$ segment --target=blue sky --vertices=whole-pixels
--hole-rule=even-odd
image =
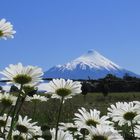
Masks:
[[[15,64],[21,62],[25,65],[36,65],[42,67],[44,71],[56,64],[63,64],[81,55],[91,49],[94,49],[118,64],[123,67],[139,74],[140,74],[140,62],[139,64],[140,56],[140,0],[131,1],[133,0],[2,0],[1,3],[0,13],[0,18],[5,18],[10,21],[11,21],[14,26],[14,28],[17,32],[14,39],[11,39],[7,41],[3,40],[0,40],[0,68],[1,70],[10,64]]]

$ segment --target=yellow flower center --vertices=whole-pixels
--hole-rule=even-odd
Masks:
[[[0,37],[2,37],[4,35],[2,31],[0,29]]]
[[[71,90],[69,89],[64,88],[60,88],[56,90],[56,94],[62,97],[69,96],[67,95],[71,94]]]
[[[29,76],[25,74],[20,74],[15,77],[13,79],[15,83],[22,84],[22,85],[27,84],[30,82],[31,82],[32,78]]]
[[[89,131],[85,128],[81,128],[80,131],[80,133],[84,135],[88,135],[89,133]]]
[[[12,101],[9,99],[3,98],[1,101],[2,105],[6,107],[8,107],[12,105]]]
[[[137,114],[134,112],[128,112],[126,113],[125,113],[123,117],[124,117],[125,120],[131,121],[135,118]]]
[[[104,136],[93,136],[92,140],[106,140],[108,139]]]
[[[26,126],[22,125],[17,125],[16,128],[19,132],[23,133],[27,133],[28,132],[28,128]]]
[[[92,126],[96,127],[97,124],[99,124],[97,121],[90,119],[86,121],[86,123],[88,126]]]

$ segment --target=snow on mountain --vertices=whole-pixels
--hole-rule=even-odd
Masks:
[[[66,64],[62,65],[58,65],[51,68],[47,71],[46,70],[44,78],[57,78],[74,79],[88,79],[89,77],[92,79],[97,79],[105,77],[107,74],[111,74],[115,75],[119,77],[123,77],[127,72],[130,76],[135,76],[137,77],[138,75],[134,73],[124,69],[118,65],[114,63],[97,52],[98,51],[89,50],[87,53]]]

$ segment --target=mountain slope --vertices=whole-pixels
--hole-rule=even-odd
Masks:
[[[66,64],[62,65],[58,65],[51,68],[47,71],[46,70],[44,78],[53,78],[78,79],[88,79],[89,77],[92,79],[96,79],[105,77],[107,74],[111,74],[115,75],[119,77],[122,77],[127,73],[132,76],[137,76],[135,77],[139,76],[135,74],[134,73],[124,69],[118,65],[114,63],[97,52],[95,51],[90,50],[85,54]]]

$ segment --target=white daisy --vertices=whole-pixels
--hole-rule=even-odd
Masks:
[[[84,108],[82,108],[77,110],[81,113],[75,113],[76,118],[75,116],[74,120],[76,125],[81,128],[87,128],[88,126],[92,126],[96,127],[97,124],[109,124],[112,122],[108,121],[109,116],[108,118],[108,116],[104,116],[100,117],[100,111],[95,110],[97,109],[91,110],[91,108],[89,112]]]
[[[36,94],[32,96],[27,96],[26,99],[26,101],[37,102],[43,102],[47,101],[47,98],[44,96],[36,95]]]
[[[6,40],[8,38],[14,38],[13,34],[14,34],[17,32],[13,30],[13,26],[10,22],[6,22],[6,19],[1,19],[0,22],[0,38],[2,38]]]
[[[106,125],[97,125],[95,129],[95,127],[88,127],[89,134],[90,135],[86,136],[86,140],[124,140],[122,136],[115,130],[113,128],[109,127]]]
[[[140,138],[140,125],[136,125],[134,129],[135,135],[136,137]]]
[[[59,123],[60,127],[59,125],[59,128],[65,131],[70,131],[68,130],[72,131],[74,129],[76,132],[77,130],[77,126],[72,123]]]
[[[59,123],[59,129],[63,130],[64,131],[68,131],[72,134],[74,135],[78,135],[79,134],[78,129],[76,125],[72,123]]]
[[[2,78],[4,80],[8,80],[9,82],[7,83],[12,83],[18,85],[35,85],[42,81],[42,77],[41,77],[43,74],[42,69],[37,67],[31,66],[24,66],[20,63],[19,63],[16,65],[10,64],[8,68],[7,66],[4,71],[0,72],[2,74],[6,77]]]
[[[10,115],[7,119],[7,114],[2,115],[4,116],[0,116],[0,128],[3,133],[4,128],[6,128],[4,129],[8,131],[11,123],[11,119]]]
[[[17,98],[17,97],[5,92],[4,94],[2,93],[0,93],[0,102],[1,102],[3,106],[8,107],[12,105],[14,106],[16,104]]]
[[[12,134],[12,140],[26,140],[26,134],[22,133],[20,133],[20,132],[16,130],[17,131],[13,131]]]
[[[128,124],[130,126],[132,121],[133,125],[134,124],[139,121],[140,121],[140,112],[138,106],[133,103],[135,102],[128,102],[130,103],[124,102],[118,102],[114,105],[111,105],[109,109],[108,107],[108,115],[114,122],[118,122],[118,125],[122,126],[123,125]]]
[[[44,91],[45,89],[48,93],[52,93],[52,98],[56,98],[63,99],[61,98],[65,99],[72,98],[72,96],[76,95],[81,93],[81,83],[76,81],[72,82],[74,81],[67,79],[69,80],[61,79],[53,79],[53,80],[46,84],[47,85],[43,87],[45,88]]]
[[[28,118],[26,115],[23,119],[19,114],[18,122],[17,120],[16,128],[20,133],[24,133],[25,134],[29,137],[39,134],[40,134],[41,128],[35,124],[37,124],[37,122],[33,122],[32,124],[31,120],[33,119],[28,119]]]
[[[64,131],[60,129],[59,131],[58,129],[57,140],[73,140],[73,138],[71,134],[70,135],[68,131],[64,132]],[[50,130],[52,137],[52,139],[50,140],[55,140],[55,134],[56,130],[55,129],[51,129],[53,130]]]
[[[34,136],[30,135],[29,135],[25,133],[21,133],[17,130],[15,131],[13,131],[12,134],[12,140],[45,140],[42,138],[36,138],[36,136],[32,135]],[[34,137],[35,137],[35,138],[34,139]]]

